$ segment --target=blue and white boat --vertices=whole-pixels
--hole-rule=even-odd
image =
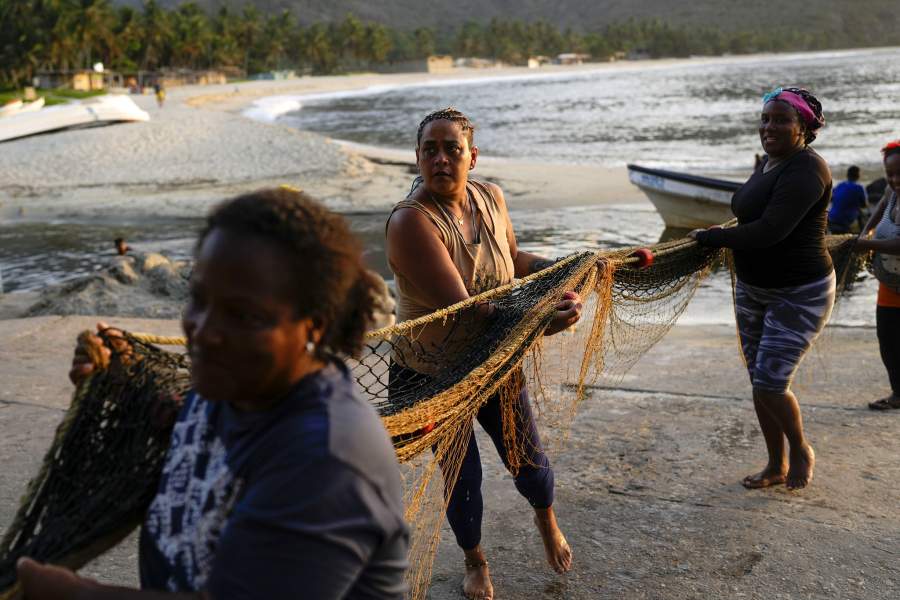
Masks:
[[[648,168],[632,164],[628,166],[629,180],[643,191],[654,205],[667,227],[688,229],[699,228],[722,223],[732,219],[731,202],[732,195],[742,185],[738,182],[711,178],[664,170]]]

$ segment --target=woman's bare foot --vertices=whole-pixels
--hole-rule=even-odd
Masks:
[[[465,550],[465,573],[463,581],[463,592],[465,597],[471,600],[493,600],[493,588],[489,571],[488,562],[484,554],[479,545],[471,550]]]
[[[552,506],[545,509],[535,509],[535,515],[534,520],[543,542],[548,563],[556,572],[561,574],[571,570],[572,552],[564,536],[559,528]]]
[[[784,484],[787,478],[788,469],[787,465],[781,465],[777,467],[768,464],[761,472],[753,475],[749,475],[742,480],[742,485],[749,489],[759,489],[777,485]]]
[[[790,464],[787,476],[786,487],[791,490],[804,488],[812,481],[815,464],[815,455],[812,447],[808,444],[804,444],[796,450],[792,447],[789,453],[789,460]]]

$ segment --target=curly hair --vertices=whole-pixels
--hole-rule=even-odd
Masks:
[[[376,304],[377,276],[363,265],[361,246],[343,217],[332,212],[303,192],[283,187],[256,191],[225,201],[211,212],[197,242],[197,251],[212,230],[219,228],[235,233],[259,236],[279,246],[291,265],[291,279],[297,283],[294,288],[297,316],[311,318],[324,327],[322,338],[317,346],[317,354],[324,358],[329,352],[356,357],[362,348],[364,335],[373,320]]]
[[[809,145],[816,139],[818,130],[825,125],[825,119],[821,103],[813,94],[804,88],[790,87],[784,87],[781,91],[791,92],[801,97],[812,112],[816,120],[810,123],[801,117],[800,122],[803,128],[804,136],[804,144]]]
[[[448,107],[428,114],[418,125],[416,146],[420,144],[424,129],[427,124],[437,120],[448,120],[457,123],[462,131],[465,135],[470,146],[474,144],[474,136],[475,126],[467,116],[460,111],[452,107]]]

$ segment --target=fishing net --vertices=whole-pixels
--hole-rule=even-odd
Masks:
[[[525,387],[547,443],[560,445],[588,385],[619,380],[674,324],[705,277],[718,265],[728,265],[727,253],[683,239],[652,246],[652,263],[632,256],[635,248],[571,255],[540,272],[429,315],[369,333],[362,357],[348,362],[362,395],[376,407],[393,441],[404,477],[406,517],[411,531],[409,584],[414,599],[425,595],[450,489],[458,476],[477,412],[488,402],[499,402],[509,469],[515,474],[534,454],[521,430],[523,403],[516,400]],[[125,352],[114,352],[109,367],[92,376],[79,388],[47,454],[42,469],[28,487],[20,509],[0,545],[0,600],[12,597],[16,590],[14,564],[20,555],[77,568],[118,542],[139,523],[154,493],[168,443],[172,411],[189,385],[187,357],[152,346],[183,343],[182,339],[126,334]],[[570,289],[582,295],[584,307],[579,327],[547,338],[543,335],[560,299]],[[845,238],[832,238],[830,242],[842,281],[852,280],[862,264]]]

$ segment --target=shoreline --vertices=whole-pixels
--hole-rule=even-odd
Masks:
[[[385,211],[406,193],[413,153],[349,143],[271,122],[276,115],[296,107],[303,98],[317,98],[415,86],[465,85],[494,80],[568,78],[600,72],[639,71],[718,64],[735,64],[767,58],[778,62],[892,50],[865,48],[823,52],[656,59],[562,66],[456,69],[447,73],[362,74],[304,77],[288,80],[262,80],[210,86],[187,86],[170,89],[164,108],[158,108],[152,96],[129,96],[151,115],[151,121],[41,135],[5,143],[0,162],[5,181],[0,186],[0,223],[27,218],[36,220],[108,217],[111,212],[122,218],[201,216],[221,198],[256,189],[285,183],[302,188],[337,211]],[[511,206],[542,207],[638,202],[647,203],[642,193],[628,182],[625,167],[604,167],[482,156],[475,175],[498,183],[507,190]],[[255,120],[246,115],[261,102],[277,106]]]
[[[408,73],[313,77],[276,81],[257,81],[215,86],[185,86],[169,90],[165,106],[159,109],[151,96],[129,96],[152,116],[150,121],[55,133],[7,142],[0,157],[0,171],[9,175],[0,189],[0,223],[32,220],[108,218],[111,208],[119,218],[164,217],[198,217],[224,197],[265,187],[287,184],[302,188],[336,211],[384,212],[405,195],[412,177],[413,153],[343,141],[246,116],[257,100],[291,94],[293,98],[371,91],[373,86],[390,87],[464,81],[475,82],[488,78],[567,76],[597,71],[598,64],[549,68],[537,74],[524,67],[497,69],[464,69],[448,74]],[[512,206],[539,207],[638,202],[648,203],[643,194],[628,181],[626,169],[552,163],[483,156],[474,175],[501,184]],[[666,59],[659,61],[634,61],[623,68],[659,68],[685,60]],[[603,70],[619,63],[598,65]],[[40,156],[46,163],[27,159]],[[564,194],[549,192],[562,189]]]

